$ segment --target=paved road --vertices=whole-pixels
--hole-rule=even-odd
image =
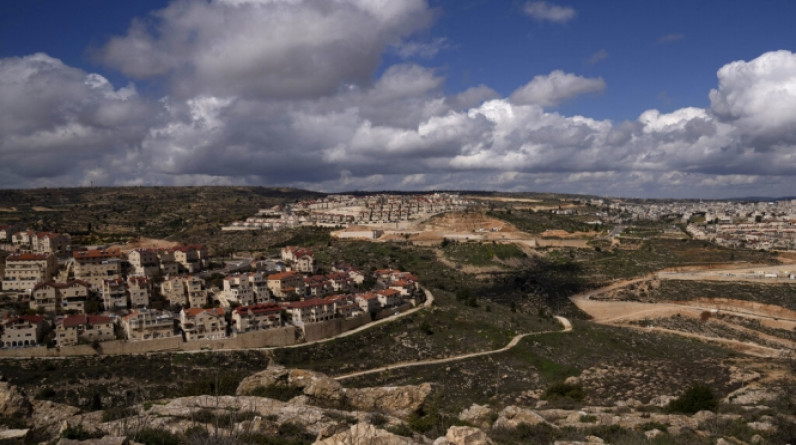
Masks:
[[[564,328],[562,331],[547,331],[531,333],[527,333],[516,335],[507,345],[500,349],[470,353],[439,359],[430,359],[412,362],[404,362],[352,373],[341,375],[333,378],[337,380],[343,380],[355,377],[383,372],[389,370],[412,367],[430,365],[442,364],[471,358],[497,354],[510,350],[518,344],[520,340],[528,336],[545,334],[555,332],[568,332],[572,330],[572,326],[569,320],[563,317],[557,316],[555,317]]]

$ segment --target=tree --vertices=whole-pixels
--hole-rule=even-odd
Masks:
[[[700,411],[705,410],[715,411],[718,405],[718,399],[710,387],[702,384],[696,384],[691,386],[678,398],[670,402],[667,408],[668,411],[677,413],[694,414]]]

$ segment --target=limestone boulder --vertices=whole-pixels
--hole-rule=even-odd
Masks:
[[[546,424],[550,425],[543,417],[533,410],[522,408],[515,406],[506,406],[499,414],[497,419],[492,426],[494,428],[502,428],[515,429],[521,424],[535,425],[540,424]]]
[[[277,365],[272,365],[264,370],[243,379],[236,390],[236,395],[251,395],[258,387],[267,387],[275,385],[288,385],[288,379],[290,372],[287,368]]]
[[[291,387],[300,388],[305,395],[323,400],[338,401],[344,399],[344,393],[342,385],[340,383],[324,374],[313,371],[298,369],[294,369],[289,371],[287,382]]]
[[[12,385],[8,382],[3,380],[2,376],[0,376],[0,417],[26,417],[31,414],[32,408],[32,404],[16,386]]]
[[[491,408],[485,405],[479,405],[474,403],[473,405],[459,413],[458,418],[463,421],[481,428],[490,428],[495,412]]]
[[[396,435],[368,424],[359,423],[352,426],[347,430],[324,439],[315,442],[315,445],[420,445],[419,443],[409,438]]]
[[[54,436],[58,434],[64,421],[74,417],[80,412],[79,408],[73,406],[42,400],[33,400],[32,407],[31,423],[36,426],[36,429]]]
[[[401,418],[406,418],[419,410],[432,390],[430,383],[422,383],[424,384],[395,387],[349,388],[344,391],[347,402],[352,408],[362,411],[374,411],[383,412]]]
[[[453,426],[448,429],[445,437],[438,438],[433,445],[492,445],[493,443],[483,430],[477,428],[462,426]]]

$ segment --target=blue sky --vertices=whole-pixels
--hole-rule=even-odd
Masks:
[[[520,191],[554,191],[618,196],[711,198],[756,195],[791,195],[796,171],[796,33],[791,22],[796,15],[796,3],[788,1],[635,1],[341,0],[336,2],[252,0],[175,1],[0,1],[0,107],[17,112],[0,120],[0,187],[157,184],[162,185],[223,184],[287,185],[322,190],[451,188]]]

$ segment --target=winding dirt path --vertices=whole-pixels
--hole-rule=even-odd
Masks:
[[[519,334],[512,338],[510,342],[505,346],[498,349],[465,354],[438,359],[429,359],[411,362],[403,362],[362,371],[355,372],[334,377],[337,380],[343,380],[366,375],[384,372],[389,370],[421,366],[443,364],[466,359],[496,354],[504,352],[513,348],[524,338],[528,336],[538,335],[556,332],[567,332],[572,331],[572,326],[569,320],[560,316],[554,316],[563,327],[562,331],[547,331]]]

